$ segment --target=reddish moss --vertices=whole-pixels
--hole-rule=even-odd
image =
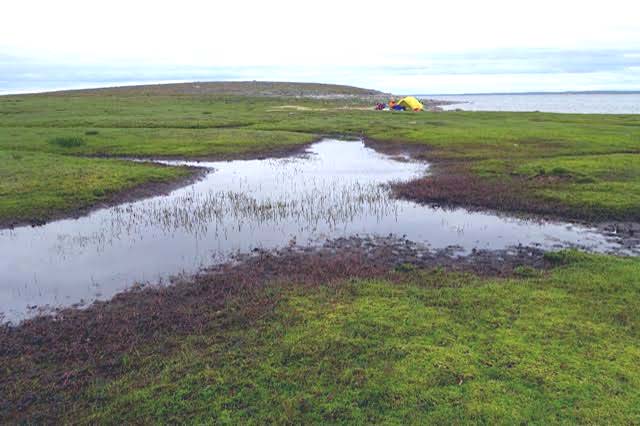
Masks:
[[[482,209],[488,209],[503,212],[541,215],[547,217],[561,218],[569,220],[592,220],[597,221],[603,219],[595,212],[576,208],[539,195],[542,189],[559,183],[558,179],[529,178],[521,176],[512,176],[502,179],[482,177],[471,172],[466,165],[454,164],[439,164],[436,173],[407,182],[393,184],[392,189],[398,197],[422,203],[427,203],[445,207],[463,207],[471,210]]]

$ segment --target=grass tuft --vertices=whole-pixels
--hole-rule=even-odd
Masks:
[[[81,138],[77,137],[54,137],[49,140],[50,144],[65,148],[70,148],[83,146],[87,143]]]

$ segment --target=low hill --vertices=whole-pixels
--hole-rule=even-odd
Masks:
[[[287,97],[293,96],[298,97],[325,97],[332,98],[347,97],[380,96],[386,95],[385,93],[375,90],[343,85],[311,83],[276,82],[250,81],[219,81],[217,82],[198,82],[163,84],[142,85],[92,89],[70,90],[51,93],[57,95],[65,95],[73,93],[75,95],[164,95],[229,95]]]

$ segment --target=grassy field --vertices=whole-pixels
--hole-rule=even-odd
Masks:
[[[28,176],[30,168],[39,166],[35,161],[19,164],[19,151],[54,155],[59,176],[52,176],[32,193],[32,180],[20,177],[9,186],[1,184],[0,218],[5,223],[12,221],[47,220],[51,211],[59,213],[89,206],[97,200],[91,193],[105,194],[130,189],[132,182],[154,182],[160,173],[166,178],[183,176],[181,171],[158,170],[150,166],[129,165],[136,179],[110,180],[102,188],[99,178],[85,188],[87,192],[67,201],[55,196],[68,187],[83,187],[84,179],[97,178],[88,166],[84,175],[71,171],[79,164],[76,156],[113,156],[215,158],[264,153],[310,142],[321,135],[345,135],[420,147],[424,158],[450,165],[465,165],[446,171],[467,174],[481,193],[489,193],[497,182],[504,188],[514,188],[512,205],[500,205],[500,201],[488,202],[485,207],[512,210],[533,210],[540,213],[558,212],[571,218],[595,220],[639,220],[640,210],[640,117],[632,115],[585,115],[530,113],[447,112],[414,114],[376,112],[361,109],[368,103],[356,97],[324,98],[265,96],[240,96],[236,86],[222,90],[216,86],[200,94],[191,86],[172,85],[145,89],[115,89],[57,94],[0,97],[0,153],[10,160],[1,162],[0,175],[13,175],[18,168],[21,176]],[[121,173],[127,166],[120,163],[92,159],[85,162],[103,170],[110,164],[119,169],[113,174]],[[490,196],[470,197],[461,194],[449,197],[449,203],[473,204]],[[272,93],[316,93],[316,86],[306,91],[296,88],[277,88]],[[58,200],[46,210],[38,200],[48,195]],[[443,182],[436,182],[445,194],[456,194]],[[332,88],[330,93],[344,95],[349,90]],[[55,143],[65,139],[75,139],[74,144]]]
[[[634,424],[640,421],[640,318],[640,264],[637,260],[564,252],[548,256],[554,267],[547,272],[521,268],[510,278],[483,277],[468,273],[409,269],[376,278],[335,280],[329,284],[299,285],[295,279],[255,289],[229,290],[221,306],[191,291],[191,302],[158,293],[131,304],[146,313],[146,304],[162,311],[166,300],[177,313],[190,313],[188,327],[176,332],[176,319],[163,325],[162,314],[153,319],[137,313],[132,325],[121,329],[119,350],[101,340],[110,321],[129,323],[134,314],[116,306],[78,322],[97,332],[86,339],[84,331],[56,342],[47,351],[34,350],[35,340],[48,341],[56,336],[39,323],[23,338],[20,332],[4,336],[22,341],[19,351],[6,341],[0,371],[8,379],[0,382],[5,400],[5,421],[29,418],[37,422],[110,423],[143,423],[288,424],[297,423],[480,424]],[[145,334],[134,347],[126,347],[128,334]]]
[[[314,291],[286,290],[277,309],[248,333],[241,327],[226,330],[224,336],[198,336],[179,344],[178,354],[168,359],[150,357],[144,360],[144,367],[125,374],[114,382],[91,388],[89,394],[102,396],[108,402],[88,414],[90,421],[157,421],[169,414],[194,415],[197,421],[302,423],[315,422],[373,423],[388,422],[423,424],[430,423],[550,423],[568,421],[579,423],[631,423],[640,420],[640,353],[636,331],[640,269],[637,262],[585,259],[544,277],[503,281],[466,276],[424,273],[399,286],[383,280],[356,281],[340,287],[322,287]],[[612,283],[607,274],[617,276]]]
[[[193,277],[180,285],[134,291],[85,310],[70,310],[56,320],[41,317],[15,328],[0,324],[0,423],[171,423],[262,424],[266,423],[507,424],[640,424],[640,263],[637,259],[566,252],[545,255],[549,270],[519,265],[507,276],[434,269],[399,268],[344,255],[292,258],[277,275],[278,266],[250,265],[239,272]],[[0,225],[27,222],[37,223],[114,200],[143,187],[152,188],[192,176],[193,170],[135,163],[108,157],[230,158],[284,152],[326,135],[365,137],[382,148],[409,147],[414,155],[435,162],[438,175],[411,183],[401,194],[414,199],[557,215],[588,220],[640,220],[640,116],[468,112],[390,113],[362,109],[371,102],[353,95],[376,96],[332,86],[329,98],[297,97],[296,93],[316,96],[323,87],[267,86],[267,95],[235,85],[198,90],[194,85],[0,97]]]

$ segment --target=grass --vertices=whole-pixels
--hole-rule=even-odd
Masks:
[[[79,147],[85,145],[86,143],[82,138],[76,137],[56,137],[49,140],[50,144],[65,148]]]
[[[202,129],[162,128],[103,128],[98,132],[85,135],[89,130],[74,128],[38,127],[36,128],[0,128],[1,140],[0,149],[18,150],[78,156],[159,157],[202,158],[218,158],[228,156],[239,156],[250,153],[271,152],[314,141],[314,136],[310,134],[280,131],[262,131],[242,128]]]
[[[6,423],[182,423],[261,424],[265,423],[508,424],[519,423],[640,424],[640,264],[639,260],[566,251],[546,256],[556,266],[547,272],[520,266],[510,278],[491,277],[401,266],[388,273],[373,272],[378,266],[339,257],[344,264],[291,262],[283,279],[256,286],[252,282],[272,269],[251,268],[250,275],[219,275],[214,282],[189,282],[180,289],[144,290],[140,298],[121,296],[111,304],[67,313],[58,321],[42,319],[14,329],[0,326],[0,422]],[[323,134],[339,134],[415,146],[417,155],[438,162],[443,177],[439,194],[502,209],[534,211],[544,204],[569,217],[640,220],[640,116],[462,112],[434,113],[388,113],[359,110],[364,101],[237,95],[235,85],[223,93],[193,94],[173,87],[164,89],[120,90],[43,95],[0,97],[0,225],[26,221],[39,222],[88,208],[149,184],[170,182],[189,176],[190,170],[130,162],[102,157],[117,156],[207,158],[267,153],[307,143]],[[413,184],[426,192],[434,182],[427,180]],[[315,273],[320,282],[304,280]]]
[[[80,423],[181,423],[262,424],[266,423],[507,424],[522,423],[633,424],[640,421],[640,355],[639,346],[640,270],[639,260],[589,255],[571,251],[548,255],[556,266],[546,273],[526,268],[512,278],[494,278],[437,270],[398,272],[387,278],[353,279],[311,286],[273,283],[257,292],[228,298],[217,319],[207,325],[202,333],[194,329],[186,335],[164,334],[156,343],[121,353],[118,374],[105,376],[96,369],[93,381],[80,388],[57,386],[51,413],[42,406],[37,415],[56,414],[58,420]],[[70,373],[95,366],[71,363],[64,368]],[[34,396],[43,391],[35,381],[27,385]],[[35,370],[45,374],[49,367],[41,361]],[[5,358],[4,366],[14,365]]]
[[[322,86],[294,87],[270,84],[248,88],[246,96],[239,96],[241,84],[220,88],[214,85],[211,92],[192,92],[189,85],[176,85],[138,89],[118,89],[57,94],[0,97],[0,151],[28,151],[69,156],[222,157],[277,150],[308,142],[324,134],[337,134],[423,147],[425,159],[462,164],[487,191],[498,183],[505,188],[524,187],[511,195],[520,202],[512,203],[515,210],[548,203],[546,211],[562,211],[563,215],[578,219],[605,220],[613,219],[638,220],[640,184],[640,164],[635,157],[640,151],[640,115],[591,115],[535,113],[459,112],[410,114],[376,112],[353,108],[368,104],[359,98],[325,99],[279,97],[278,93],[316,93]],[[347,88],[330,88],[332,93],[350,93]],[[21,198],[26,205],[30,203],[28,194],[24,191]],[[59,191],[54,180],[49,187],[52,193]],[[537,175],[539,170],[545,170],[546,180]],[[257,96],[263,90],[271,96]]]
[[[638,340],[636,316],[640,271],[638,262],[597,259],[583,259],[569,267],[553,272],[550,277],[503,282],[456,275],[427,273],[399,286],[383,280],[356,281],[341,287],[323,287],[314,292],[288,290],[274,315],[251,330],[231,329],[222,335],[198,337],[181,344],[177,355],[168,359],[145,359],[143,370],[135,370],[110,384],[93,387],[88,393],[101,395],[106,403],[90,412],[89,421],[156,421],[194,416],[197,422],[262,423],[336,422],[341,423],[552,423],[568,421],[578,423],[631,423],[640,420],[640,378]]]
[[[92,159],[48,153],[26,151],[0,150],[0,224],[29,221],[35,223],[72,212],[77,212],[101,202],[105,202],[127,190],[137,188],[145,184],[169,183],[178,179],[189,177],[193,173],[185,168],[172,168],[107,159]]]
[[[640,203],[640,195],[637,184],[640,179],[640,155],[636,154],[614,154],[593,156],[561,157],[529,162],[515,169],[515,173],[532,178],[558,178],[559,182],[551,188],[543,187],[537,191],[540,196],[572,206],[579,209],[586,205],[592,210],[599,210],[602,217],[633,217]]]
[[[14,329],[0,326],[0,423],[326,423],[523,423],[640,424],[640,261],[566,251],[546,256],[555,266],[547,272],[520,266],[512,277],[500,278],[403,265],[388,273],[373,272],[381,265],[361,264],[339,256],[340,262],[305,267],[304,262],[289,262],[290,272],[261,286],[252,282],[271,268],[252,268],[249,275],[219,275],[214,282],[188,282],[180,290],[160,289],[89,310],[68,312],[61,321],[39,320]],[[416,155],[438,162],[444,180],[418,181],[408,195],[425,191],[424,200],[444,194],[455,200],[504,209],[534,211],[542,205],[573,218],[640,220],[640,116],[462,112],[434,113],[386,113],[360,110],[363,101],[237,95],[236,86],[211,94],[189,93],[173,86],[159,91],[132,89],[46,95],[0,97],[0,224],[41,221],[84,210],[150,184],[165,183],[188,177],[190,170],[102,158],[111,156],[204,158],[262,154],[308,143],[323,134],[338,134],[418,147]],[[442,185],[439,192],[428,192],[433,183]],[[304,89],[275,87],[275,92]]]
[[[0,127],[0,224],[23,223],[39,223],[67,213],[74,213],[115,197],[122,197],[129,190],[141,187],[146,187],[185,178],[188,173],[184,168],[159,167],[123,161],[112,161],[100,158],[85,158],[94,156],[139,157],[220,158],[289,149],[293,146],[310,142],[314,139],[314,135],[279,131],[262,131],[247,129],[183,129],[163,128],[147,129],[143,128],[86,130],[77,128],[55,128],[44,127],[14,128]]]

